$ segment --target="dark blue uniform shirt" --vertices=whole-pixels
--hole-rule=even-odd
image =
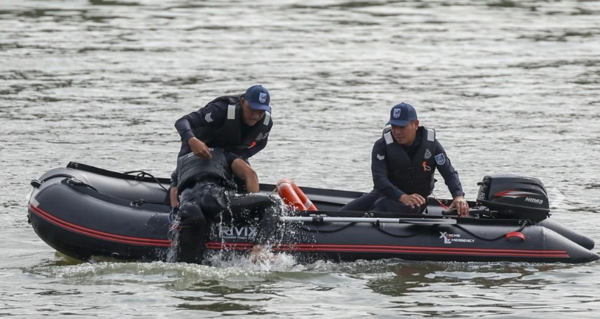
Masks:
[[[175,126],[182,139],[182,143],[179,157],[191,152],[191,148],[188,144],[188,140],[195,136],[191,130],[202,127],[209,127],[217,129],[223,125],[227,118],[228,104],[224,102],[211,102],[204,107],[188,114],[176,121]],[[242,159],[246,160],[254,155],[266,147],[268,139],[268,137],[258,141],[256,145],[248,149],[242,150],[239,154]],[[242,118],[239,118],[242,135],[242,139],[252,131],[252,128],[245,124]]]
[[[374,143],[372,154],[372,163],[371,167],[374,184],[374,188],[381,192],[387,198],[391,200],[398,201],[401,196],[405,193],[393,184],[388,178],[388,171],[385,158],[387,156],[386,143],[383,137]],[[451,164],[450,160],[441,144],[436,139],[435,143],[434,156],[441,154],[445,157],[445,163],[442,165],[436,165],[437,169],[441,174],[453,198],[457,196],[464,196],[461,183],[458,174]],[[408,155],[412,160],[421,142],[421,135],[419,131],[412,146],[403,146]]]

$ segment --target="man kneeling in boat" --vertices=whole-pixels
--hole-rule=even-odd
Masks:
[[[416,110],[409,103],[401,103],[391,108],[390,119],[388,123],[392,127],[385,130],[382,138],[376,141],[372,151],[372,172],[374,184],[374,190],[360,197],[344,206],[339,210],[360,211],[395,212],[409,214],[420,214],[425,210],[428,196],[432,193],[434,185],[434,172],[437,167],[454,199],[449,209],[456,208],[460,216],[468,216],[469,206],[464,198],[464,194],[458,175],[440,142],[436,139],[434,130],[419,126]]]
[[[210,220],[215,218],[220,213],[228,209],[230,199],[235,196],[236,185],[233,178],[234,175],[245,181],[248,192],[256,194],[259,190],[259,184],[257,174],[245,161],[234,154],[219,148],[210,149],[211,158],[201,158],[192,153],[187,154],[178,158],[177,169],[172,175],[172,188],[176,190],[179,200],[179,207],[175,204],[172,211],[179,220],[179,238],[177,260],[182,262],[201,263],[206,239],[210,233],[211,225]]]

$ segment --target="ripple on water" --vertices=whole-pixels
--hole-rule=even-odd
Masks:
[[[180,140],[172,125],[178,118],[223,94],[239,94],[251,84],[261,83],[271,91],[275,125],[267,148],[250,160],[264,182],[272,183],[284,177],[294,179],[299,185],[366,191],[371,190],[370,152],[394,104],[404,100],[416,105],[422,125],[433,127],[457,169],[469,200],[477,196],[477,184],[485,174],[511,172],[541,178],[549,192],[554,216],[561,223],[598,241],[600,196],[595,158],[600,158],[598,122],[600,51],[600,5],[593,1],[476,0],[444,1],[356,1],[334,0],[227,2],[91,0],[87,1],[54,1],[4,0],[1,8],[0,124],[0,214],[2,314],[32,318],[50,314],[113,318],[117,315],[125,317],[248,315],[334,317],[400,317],[593,318],[599,310],[599,262],[582,265],[499,263],[435,263],[394,260],[336,263],[321,261],[304,265],[286,254],[253,263],[244,257],[211,261],[211,266],[161,263],[125,263],[98,259],[86,264],[67,259],[40,240],[27,223],[24,195],[31,189],[27,182],[48,170],[75,161],[123,172],[142,167],[157,176],[169,176]],[[440,180],[434,194],[444,198],[450,195]]]

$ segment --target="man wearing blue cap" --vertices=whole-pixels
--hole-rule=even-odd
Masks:
[[[435,130],[420,127],[416,111],[412,105],[403,102],[391,108],[389,124],[392,128],[386,128],[382,138],[375,142],[372,153],[372,172],[375,190],[347,204],[340,210],[391,212],[414,214],[421,214],[426,207],[426,200],[433,190],[434,182],[434,172],[437,167],[454,199],[449,209],[456,208],[461,216],[467,216],[469,207],[465,200],[458,174],[451,164],[446,152],[435,136]]]
[[[236,189],[236,185],[225,182],[235,175],[238,192],[259,192],[258,176],[248,163],[248,159],[264,148],[267,144],[269,134],[273,124],[271,118],[270,95],[267,89],[260,85],[253,85],[244,94],[218,97],[199,110],[188,114],[176,121],[175,126],[182,140],[176,171],[173,173],[169,198],[172,209],[171,213],[175,220],[180,220],[179,261],[200,262],[204,239],[210,230],[210,220],[219,211],[225,209],[230,196]],[[182,176],[189,176],[183,181]],[[215,159],[211,153],[218,155]]]
[[[248,163],[248,159],[263,149],[267,144],[269,134],[273,124],[271,118],[270,95],[267,89],[260,85],[255,85],[248,88],[244,94],[218,97],[202,108],[186,115],[176,121],[175,126],[181,138],[182,142],[178,158],[191,152],[201,158],[212,158],[209,148],[218,147],[227,151]],[[171,204],[176,204],[175,192],[171,191]],[[241,189],[244,189],[244,183],[236,179]],[[244,169],[251,170],[250,165]]]
[[[175,126],[181,137],[182,145],[178,157],[191,152],[202,158],[210,158],[209,147],[222,147],[238,155],[246,160],[260,151],[266,146],[270,130],[273,124],[271,118],[270,95],[267,89],[260,85],[253,85],[244,94],[218,97],[199,110],[188,114],[176,121]]]
[[[248,159],[264,148],[267,144],[269,133],[273,124],[271,118],[270,95],[267,89],[260,85],[255,85],[248,88],[244,94],[218,97],[199,110],[189,113],[176,121],[175,126],[181,138],[181,146],[178,158],[190,153],[207,160],[212,157],[209,148],[222,148],[228,155],[230,163],[235,158],[240,158],[244,162],[236,161],[237,176],[253,176],[258,179],[255,172],[248,163]],[[178,181],[172,177],[172,184],[168,200],[173,208],[178,206],[177,187]],[[246,191],[245,182],[236,177],[236,182],[240,191]]]

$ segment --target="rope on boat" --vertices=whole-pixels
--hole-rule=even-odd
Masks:
[[[456,227],[460,229],[478,239],[486,241],[495,241],[506,237],[506,235],[512,232],[512,231],[491,239],[482,237],[473,233],[460,225],[457,224]],[[515,232],[520,232],[528,225],[534,225],[528,220],[522,220],[522,224],[521,227]]]
[[[441,224],[454,225],[458,222],[453,219],[432,219],[410,218],[358,218],[338,217],[316,216],[313,217],[281,217],[281,220],[285,221],[300,222],[310,222],[320,224],[324,222],[347,222],[349,223],[337,229],[329,230],[314,230],[306,226],[301,227],[302,230],[315,233],[333,233],[341,231],[357,223],[371,223],[376,229],[385,234],[393,237],[404,238],[410,238],[421,234],[426,231],[408,235],[399,235],[390,233],[384,230],[380,226],[380,224],[391,223],[403,223],[423,225],[424,224],[434,226]]]
[[[146,176],[147,176],[151,178],[164,190],[168,192],[168,189],[163,186],[163,185],[156,177],[149,173],[142,170],[137,170],[135,171],[131,171],[123,172],[123,174],[128,175],[132,174],[133,173],[137,173],[139,174],[135,175],[136,179],[143,178]]]
[[[308,232],[321,233],[333,233],[344,230],[345,229],[356,224],[353,222],[351,222],[337,229],[331,230],[313,230],[306,226],[301,227],[301,229]]]
[[[508,232],[499,236],[492,238],[486,238],[478,235],[474,233],[462,226],[458,224],[454,223],[455,224],[447,223],[454,226],[455,226],[463,231],[468,234],[478,239],[489,242],[498,240],[506,237],[510,233],[514,232],[512,231]],[[387,231],[380,227],[380,222],[378,221],[376,222],[372,222],[373,227],[380,232],[392,237],[401,238],[408,238],[417,236],[426,232],[430,229],[424,229],[423,231],[408,235],[404,235],[394,234]],[[333,233],[341,231],[353,225],[357,222],[353,221],[337,229],[331,230],[313,230],[306,226],[301,227],[304,231],[318,233]],[[519,229],[515,232],[521,232],[524,228],[532,223],[527,220],[523,220]],[[306,221],[305,218],[295,217],[297,218],[287,218],[288,221]],[[364,218],[364,222],[368,222],[372,219]],[[437,226],[440,224],[433,224],[432,222],[431,226]],[[457,221],[455,220],[446,220],[449,221]],[[348,221],[355,219],[347,219]],[[325,218],[323,218],[326,222]]]
[[[387,235],[398,238],[409,238],[417,236],[422,234],[430,230],[428,229],[424,229],[423,231],[408,235],[404,235],[394,234],[386,231],[382,228],[380,227],[378,223],[373,223],[373,227],[380,232]],[[434,225],[437,226],[439,225]]]
[[[454,225],[454,226],[462,230],[472,236],[478,239],[486,241],[495,241],[507,237],[505,236],[513,231],[504,234],[494,238],[485,238],[475,234],[462,226],[458,224]],[[408,238],[417,236],[429,230],[423,230],[422,232],[416,233],[412,235],[399,235],[390,233],[381,228],[377,223],[373,223],[373,226],[379,231],[387,235],[398,238]],[[523,220],[522,224],[516,232],[520,232],[528,225],[533,225],[529,220]]]

